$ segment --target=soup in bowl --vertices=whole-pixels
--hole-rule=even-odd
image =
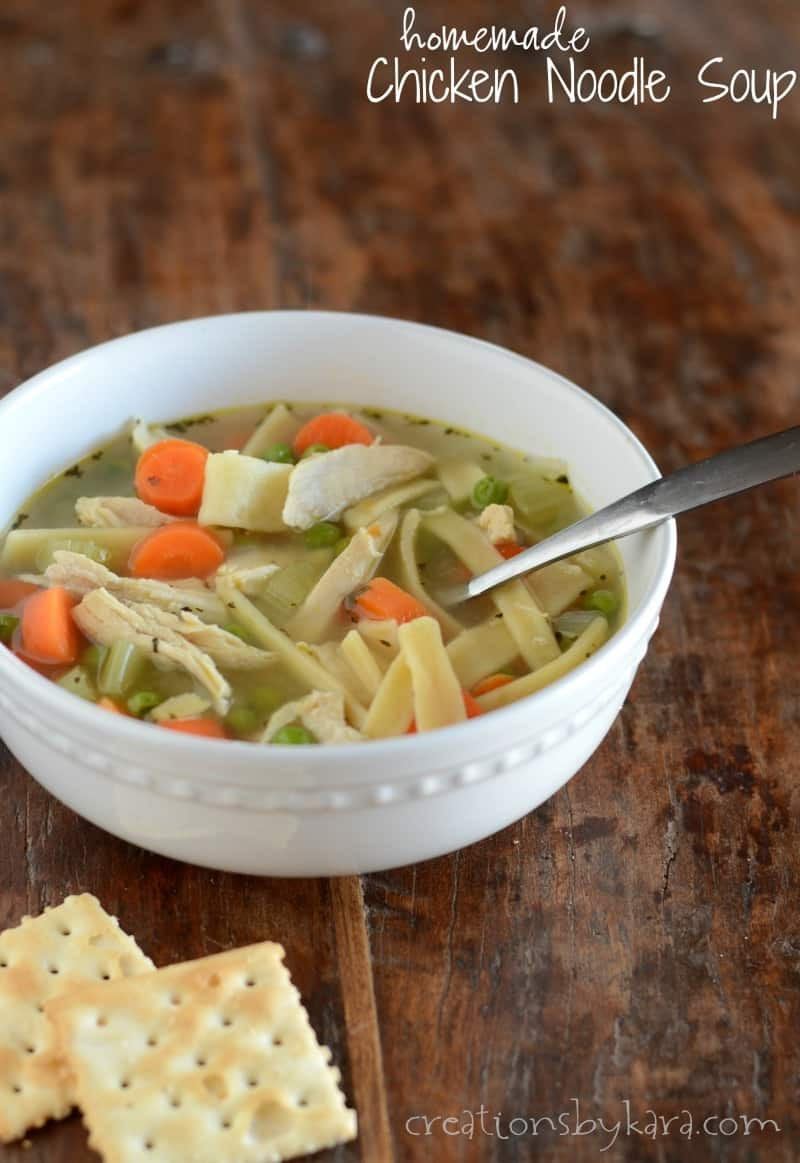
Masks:
[[[456,585],[564,527],[584,514],[564,461],[531,457],[464,430],[426,418],[363,406],[333,407],[281,402],[154,425],[132,420],[123,433],[59,474],[25,502],[0,546],[0,633],[7,648],[63,689],[105,710],[199,737],[293,746],[376,740],[451,726],[527,697],[586,661],[616,629],[622,618],[624,587],[620,557],[611,546],[596,547],[454,608],[447,597]]]
[[[297,875],[364,871],[434,855],[485,835],[537,805],[583,763],[613,721],[655,625],[675,556],[672,525],[558,564],[459,607],[448,606],[448,589],[658,474],[634,436],[596,401],[533,363],[464,337],[391,320],[310,313],[265,313],[180,323],[101,346],[42,374],[3,403],[5,429],[23,452],[1,491],[10,503],[0,558],[0,688],[6,741],[37,778],[77,811],[119,835],[181,859],[241,871]]]

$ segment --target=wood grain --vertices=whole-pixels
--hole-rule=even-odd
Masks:
[[[369,106],[363,91],[371,60],[397,52],[402,4],[381,0],[217,0],[82,0],[77,6],[6,0],[0,18],[0,391],[83,346],[146,325],[219,311],[282,306],[371,310],[455,328],[513,347],[568,375],[608,403],[645,441],[664,470],[795,421],[800,403],[798,320],[800,252],[800,98],[788,98],[776,123],[762,106],[699,105],[694,76],[701,61],[720,55],[733,67],[791,69],[800,55],[800,32],[791,0],[583,2],[569,13],[593,35],[586,63],[624,69],[635,55],[670,73],[674,95],[660,107],[547,105],[541,60],[515,57],[522,92],[519,106]],[[360,1142],[319,1158],[340,1163],[591,1161],[607,1141],[599,1136],[507,1136],[509,1119],[574,1111],[614,1123],[627,1099],[635,1112],[774,1118],[780,1133],[647,1137],[623,1131],[605,1156],[626,1163],[678,1160],[791,1163],[800,1155],[800,886],[798,493],[787,482],[683,519],[679,564],[658,635],[614,730],[581,774],[533,815],[478,846],[418,867],[339,883],[258,881],[183,867],[111,840],[55,803],[2,753],[1,923],[83,888],[96,891],[159,963],[269,936],[281,939],[318,1031],[331,1046],[362,1119]],[[419,25],[546,22],[556,5],[435,0],[419,8]],[[0,1149],[0,1158],[29,1163],[81,1163],[92,1158],[77,1120],[34,1135],[30,1149]],[[498,1116],[499,1133],[411,1134],[406,1120],[479,1111]]]

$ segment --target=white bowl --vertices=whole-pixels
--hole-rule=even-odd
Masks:
[[[526,700],[456,727],[399,739],[334,747],[274,747],[193,739],[109,714],[67,693],[0,648],[0,706],[3,738],[21,763],[58,799],[103,829],[155,852],[218,869],[269,875],[302,876],[362,873],[433,857],[485,837],[523,816],[562,786],[597,748],[619,711],[652,635],[673,569],[677,541],[673,522],[620,542],[627,575],[630,611],[625,625],[585,665]],[[365,402],[453,422],[533,453],[566,458],[577,490],[597,508],[660,475],[650,457],[631,432],[600,403],[557,375],[515,354],[458,334],[384,318],[311,312],[264,312],[199,319],[145,331],[90,349],[39,374],[0,403],[0,425],[7,453],[0,461],[1,529],[42,482],[115,434],[131,415],[166,421],[231,405],[278,399]]]

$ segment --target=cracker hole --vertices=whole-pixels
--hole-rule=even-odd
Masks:
[[[152,1151],[156,1145],[153,1140],[148,1139],[144,1142],[143,1146],[145,1151]]]
[[[97,1017],[96,1025],[101,1028],[107,1026],[109,1020],[105,1016],[101,1015]]]
[[[14,1084],[11,1089],[14,1094],[18,1094],[22,1093],[22,1087],[18,1084]]]
[[[258,1078],[254,1076],[251,1076],[246,1079],[246,1085],[251,1088],[254,1088],[258,1086]]]
[[[308,1098],[304,1096],[300,1096],[297,1100],[297,1106],[302,1108],[308,1106],[309,1104]]]
[[[221,1122],[221,1128],[224,1130],[229,1130],[232,1124],[230,1119],[223,1119]]]
[[[8,961],[5,959],[0,959],[0,969],[4,969],[8,967]]]
[[[255,979],[253,977],[249,977],[245,979],[244,984],[246,988],[253,988],[257,984]]]
[[[233,1024],[233,1019],[229,1016],[223,1016],[221,1019],[221,1025],[226,1028],[230,1028]]]
[[[71,936],[72,931],[69,927],[63,926],[59,929],[59,934],[65,937]]]
[[[169,1105],[174,1109],[178,1109],[181,1107],[182,1103],[180,1096],[176,1095],[172,1095],[169,1099]]]
[[[219,975],[215,973],[209,978],[208,985],[213,988],[219,987],[221,983],[221,979]]]
[[[294,1119],[291,1111],[279,1103],[272,1101],[264,1101],[256,1109],[250,1124],[250,1134],[255,1140],[268,1141],[277,1138],[291,1129]]]
[[[30,1055],[35,1054],[36,1050],[35,1046],[31,1045],[27,1045],[25,1048],[25,1052]]]
[[[158,1045],[158,1039],[155,1035],[151,1035],[147,1038],[146,1045],[149,1047],[154,1047]]]
[[[129,1078],[123,1078],[119,1084],[121,1089],[125,1090],[130,1088],[131,1083]]]
[[[58,966],[52,965],[48,967],[48,972],[52,975],[58,975],[60,971]]]
[[[206,1091],[217,1099],[222,1100],[228,1097],[229,1090],[225,1081],[220,1075],[212,1074],[203,1079],[203,1086]]]
[[[104,971],[100,973],[101,980],[106,981],[111,981],[111,975],[108,971]]]
[[[195,1061],[197,1067],[202,1068],[207,1065],[207,1059],[202,1056],[198,1056]]]
[[[168,1000],[170,1005],[177,1006],[181,1004],[181,999],[180,995],[176,994],[171,994]]]

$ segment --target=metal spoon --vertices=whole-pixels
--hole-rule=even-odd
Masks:
[[[454,604],[480,595],[500,584],[597,545],[650,528],[678,514],[745,491],[762,484],[800,472],[800,425],[746,444],[680,469],[645,486],[566,528],[443,595],[446,604]]]

